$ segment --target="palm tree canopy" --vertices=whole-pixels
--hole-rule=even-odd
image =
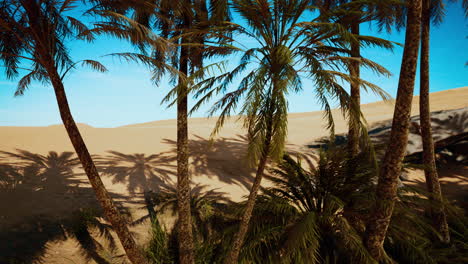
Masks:
[[[380,29],[385,28],[389,33],[393,26],[399,31],[406,26],[407,1],[401,0],[382,1],[375,1],[378,3],[375,5],[371,5],[370,10],[375,13],[375,19]],[[441,24],[445,17],[447,4],[458,2],[458,0],[430,0],[430,19],[433,25],[437,26]],[[468,0],[461,0],[461,5],[465,12],[465,16],[468,17]]]
[[[357,41],[357,37],[351,34],[340,24],[324,22],[319,19],[306,19],[311,16],[309,1],[302,0],[292,1],[267,1],[237,0],[232,2],[232,7],[245,21],[246,26],[233,23],[228,24],[234,33],[251,39],[256,43],[255,47],[233,47],[238,53],[242,53],[239,64],[230,72],[207,78],[192,88],[199,101],[192,110],[193,112],[213,96],[223,94],[222,98],[210,109],[210,116],[221,110],[213,135],[217,133],[227,117],[236,109],[241,98],[245,99],[241,107],[240,114],[245,116],[245,126],[248,130],[250,143],[249,154],[254,162],[258,159],[269,127],[271,131],[272,145],[271,155],[277,160],[282,157],[287,122],[286,118],[287,108],[286,93],[302,91],[302,81],[305,77],[315,82],[315,90],[317,98],[324,108],[328,122],[328,127],[333,131],[332,107],[327,98],[332,98],[339,101],[344,113],[350,114],[354,110],[349,107],[349,97],[341,81],[349,82],[354,81],[359,82],[362,86],[380,94],[385,95],[377,86],[360,79],[356,80],[343,73],[354,59],[349,57],[349,42]],[[368,59],[362,58],[362,65],[383,74],[390,74],[384,68]],[[243,76],[237,89],[228,92],[228,88],[238,76]]]
[[[140,50],[137,52],[131,52],[111,54],[127,60],[131,60],[139,62],[149,67],[152,72],[152,80],[157,86],[164,75],[169,74],[172,83],[176,83],[180,80],[186,83],[187,75],[191,75],[196,79],[203,74],[205,60],[228,54],[231,50],[224,45],[230,40],[227,35],[220,34],[218,27],[230,18],[227,1],[170,1],[165,0],[143,1],[125,1],[93,0],[94,6],[87,12],[96,15],[105,20],[96,24],[96,28],[89,31],[95,34],[107,34],[119,38],[127,40]],[[182,47],[186,48],[185,58],[188,62],[189,72],[185,74],[178,71]],[[167,102],[175,97],[177,89],[173,89],[163,101]]]
[[[359,156],[358,176],[355,183],[345,184],[346,174],[346,152],[338,148],[332,148],[326,151],[322,151],[316,165],[308,161],[310,171],[303,168],[300,160],[298,161],[289,156],[285,155],[282,161],[267,178],[272,182],[272,187],[263,189],[263,193],[259,197],[258,205],[254,212],[253,219],[258,220],[257,225],[253,226],[243,251],[244,258],[264,263],[274,263],[281,258],[281,263],[319,263],[323,260],[334,258],[337,263],[374,263],[364,246],[359,233],[343,214],[344,206],[352,200],[358,199],[362,196],[367,195],[372,186],[370,179],[374,172],[368,161],[369,157],[364,154]]]
[[[82,34],[88,30],[86,25],[79,20],[66,14],[76,7],[76,1],[70,0],[63,1],[29,0],[14,1],[10,0],[2,0],[0,4],[0,60],[3,64],[7,78],[12,79],[18,77],[21,73],[26,72],[19,82],[15,95],[22,95],[27,87],[34,81],[48,83],[49,79],[47,68],[54,67],[59,71],[62,79],[72,69],[80,64],[104,73],[107,69],[97,61],[87,60],[73,62],[66,45],[66,41],[72,39],[84,39],[89,41],[93,39],[92,35]]]

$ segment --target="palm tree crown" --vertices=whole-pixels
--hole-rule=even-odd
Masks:
[[[89,66],[98,71],[105,72],[106,68],[98,62],[91,60],[85,60],[74,63],[65,44],[69,39],[82,39],[91,40],[92,36],[88,34],[81,34],[89,29],[81,22],[65,13],[74,8],[74,1],[30,1],[26,0],[16,1],[5,0],[0,2],[0,28],[0,60],[4,62],[6,76],[10,79],[17,78],[23,71],[27,72],[18,83],[16,95],[22,95],[33,80],[48,84],[50,77],[47,72],[47,68],[54,67],[60,71],[61,78],[79,63]]]
[[[265,142],[267,128],[270,127],[273,147],[271,153],[276,159],[281,158],[286,134],[286,119],[287,107],[286,94],[302,90],[302,82],[304,78],[312,79],[315,84],[316,97],[325,109],[329,127],[333,130],[332,107],[328,100],[331,97],[338,100],[344,112],[351,113],[352,109],[348,105],[349,96],[340,81],[357,81],[365,88],[381,93],[378,87],[361,79],[355,80],[341,71],[348,68],[352,59],[342,55],[350,53],[345,44],[357,40],[356,36],[348,33],[346,29],[338,24],[318,21],[320,20],[305,21],[304,17],[310,16],[308,1],[233,1],[233,8],[245,21],[248,27],[231,23],[233,31],[256,41],[256,48],[236,48],[242,55],[239,65],[229,72],[218,76],[207,78],[194,87],[196,97],[201,98],[192,111],[217,94],[225,94],[211,109],[210,115],[222,110],[214,132],[218,132],[224,121],[236,108],[241,97],[245,99],[240,112],[245,117],[245,125],[249,132],[252,160],[258,160],[261,150],[261,142]],[[362,59],[363,65],[381,72],[385,70],[377,64],[367,59]],[[226,92],[230,84],[241,74],[244,74],[239,86],[231,92]]]

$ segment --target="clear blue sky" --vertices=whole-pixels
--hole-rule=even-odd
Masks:
[[[128,124],[175,118],[176,112],[174,107],[168,109],[159,103],[171,86],[168,82],[163,82],[157,87],[151,84],[149,71],[142,66],[119,61],[117,58],[100,57],[109,53],[130,51],[131,47],[126,43],[108,38],[102,38],[91,44],[78,42],[70,43],[73,60],[88,59],[100,60],[109,69],[109,73],[97,73],[85,68],[77,69],[65,79],[65,85],[74,117],[77,122],[84,123],[97,127],[113,127]],[[446,19],[442,25],[431,30],[431,92],[451,89],[468,85],[468,67],[464,66],[468,58],[468,22],[465,18],[459,3],[448,5]],[[43,126],[61,123],[59,114],[52,88],[36,84],[32,85],[23,97],[13,97],[17,82],[7,80],[2,72],[0,76],[0,126]],[[378,49],[366,49],[363,55],[387,67],[394,75],[390,78],[379,78],[368,72],[363,72],[363,78],[379,85],[392,95],[396,95],[402,52],[402,48],[398,47],[393,53]],[[315,101],[309,82],[305,82],[303,92],[289,96],[289,112],[305,112],[319,110],[320,106]],[[394,32],[389,35],[381,33],[380,37],[401,43],[405,42],[403,33]],[[363,94],[362,102],[367,103],[379,100],[372,94]],[[200,109],[194,116],[205,116],[209,106]],[[371,29],[364,24],[360,30],[365,34],[371,34]],[[414,88],[417,94],[418,82]],[[230,61],[236,61],[235,57]]]

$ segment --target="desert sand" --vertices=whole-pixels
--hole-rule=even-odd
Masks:
[[[143,192],[147,190],[156,190],[161,181],[174,182],[176,166],[175,160],[176,120],[164,120],[112,128],[96,128],[83,124],[78,125],[90,151],[94,155],[101,170],[102,177],[106,186],[116,199],[128,208],[134,219],[144,215],[143,202]],[[40,260],[40,255],[45,263],[87,263],[73,238],[69,238],[66,233],[50,233],[45,227],[72,213],[76,209],[96,206],[93,194],[81,169],[77,168],[67,181],[59,181],[74,186],[73,192],[63,186],[51,186],[40,195],[34,190],[13,191],[0,191],[0,262],[8,256]],[[209,137],[216,119],[192,118],[189,123],[192,180],[196,184],[206,185],[207,190],[216,188],[230,198],[237,201],[247,194],[252,178],[252,170],[245,161],[246,144],[241,122],[236,122],[237,117],[228,120],[217,138],[210,144]],[[59,153],[73,150],[62,124],[45,127],[0,127],[0,151],[14,152],[18,149],[45,156],[50,150]],[[321,111],[305,113],[293,113],[289,115],[287,148],[291,151],[310,153],[307,144],[316,139],[327,135]],[[438,111],[468,107],[468,87],[433,93],[431,97],[431,110]],[[441,169],[441,180],[447,191],[456,190],[466,191],[467,167],[455,166]],[[391,119],[393,112],[393,102],[377,102],[361,106],[369,125]],[[139,242],[144,244],[148,236],[148,223],[143,223],[132,228]],[[334,110],[336,121],[336,133],[343,133],[347,130],[346,125],[338,110]],[[422,182],[424,178],[422,171],[412,171],[409,177],[415,182]],[[418,97],[414,97],[412,115],[418,115]],[[25,249],[33,240],[35,248]],[[2,157],[0,162],[11,162],[8,158]],[[111,150],[121,158],[116,160],[113,155]],[[118,170],[108,169],[117,166]],[[92,260],[88,263],[96,263]]]

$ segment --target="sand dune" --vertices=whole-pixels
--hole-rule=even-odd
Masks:
[[[249,185],[250,177],[244,158],[246,143],[243,137],[245,133],[240,122],[235,122],[239,118],[233,117],[227,121],[219,136],[212,145],[208,140],[216,119],[212,118],[193,118],[189,120],[190,137],[191,165],[193,181],[205,184],[217,188],[221,188],[236,200],[245,194]],[[171,166],[175,164],[176,120],[165,120],[113,128],[96,128],[83,124],[78,125],[91,153],[100,156],[107,156],[109,151],[115,151],[125,154],[161,154],[161,164],[167,165],[169,159]],[[45,127],[0,127],[0,150],[4,151],[25,150],[35,153],[45,154],[50,151],[74,151],[62,125],[54,125]],[[288,149],[293,150],[307,151],[306,144],[317,138],[327,135],[321,111],[305,113],[290,113],[288,123]],[[468,87],[464,87],[431,94],[431,109],[435,111],[468,107]],[[392,118],[393,107],[392,102],[377,102],[361,106],[369,125]],[[126,195],[125,182],[112,182],[112,177],[104,177],[107,181],[107,186],[111,191]],[[334,110],[336,121],[336,133],[342,133],[346,131],[346,125],[338,110]],[[418,114],[418,97],[415,97],[412,109],[414,115]],[[136,184],[135,191],[143,191],[141,184]],[[158,167],[158,161],[154,161],[154,167]]]
[[[141,205],[143,190],[156,189],[162,180],[175,181],[176,120],[164,120],[146,123],[135,124],[114,128],[96,128],[83,124],[78,125],[91,153],[95,156],[101,171],[105,184],[117,199],[124,202],[136,217],[144,212],[136,208]],[[210,188],[218,188],[235,201],[247,194],[251,182],[253,170],[248,167],[245,161],[246,142],[243,137],[245,133],[240,122],[234,122],[238,119],[234,117],[227,121],[218,138],[211,145],[208,139],[216,119],[194,118],[189,120],[191,161],[191,173],[193,182],[206,185]],[[92,193],[81,170],[75,168],[76,175],[72,176],[79,181],[74,183],[81,190],[72,194],[67,188],[50,189],[51,196],[44,195],[37,198],[32,191],[13,196],[5,192],[1,193],[0,208],[0,231],[4,233],[10,227],[21,226],[26,219],[33,218],[37,215],[56,218],[92,203]],[[61,152],[74,150],[62,125],[55,125],[46,127],[0,127],[0,151],[13,151],[20,149],[43,155],[51,151]],[[306,144],[317,138],[328,135],[322,120],[322,111],[306,113],[293,113],[289,114],[288,133],[288,150],[308,152]],[[435,111],[468,107],[468,87],[464,87],[431,94],[431,109]],[[73,259],[77,263],[82,263],[79,254],[68,239],[64,241],[50,244],[46,263],[63,263],[63,256]],[[393,106],[391,102],[377,102],[362,106],[363,113],[370,124],[390,119],[393,113]],[[336,132],[341,133],[346,131],[346,122],[341,118],[338,110],[334,110],[336,118]],[[134,228],[142,240],[146,236],[147,226]],[[414,98],[412,114],[418,115],[418,97]],[[9,248],[5,241],[0,241],[0,252],[4,247]],[[110,170],[105,168],[117,165],[120,170]],[[417,176],[421,177],[421,172],[415,172]],[[9,162],[4,157],[2,162]]]

